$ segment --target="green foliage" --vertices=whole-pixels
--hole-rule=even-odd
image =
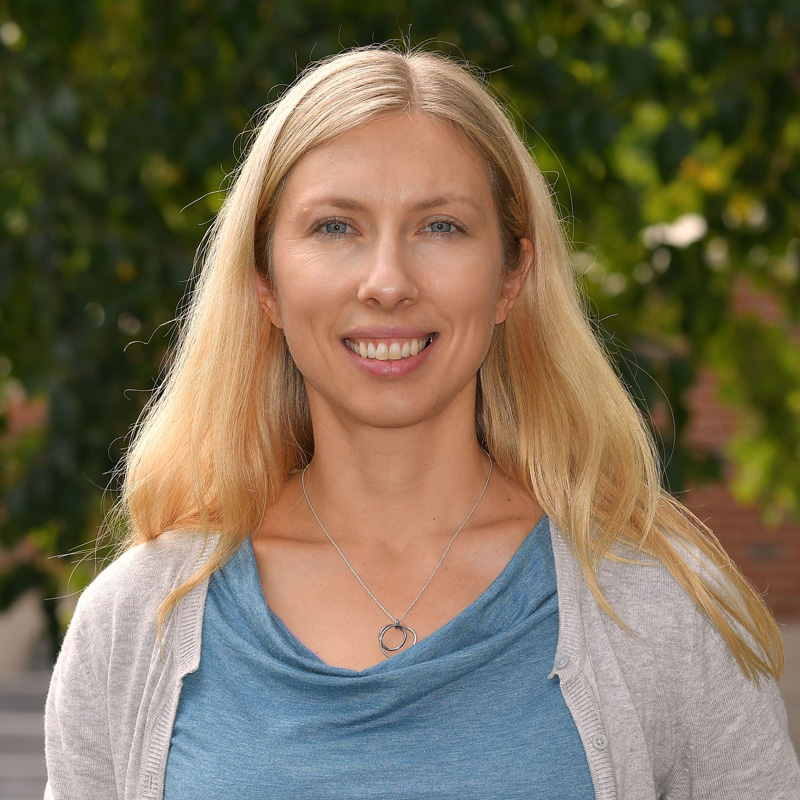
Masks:
[[[66,580],[73,568],[45,558],[81,547],[93,537],[101,516],[100,497],[130,429],[155,382],[169,343],[169,325],[190,276],[194,252],[221,200],[226,178],[247,140],[239,135],[256,109],[276,99],[306,63],[350,45],[407,37],[481,65],[501,98],[515,111],[538,161],[549,177],[575,247],[576,260],[623,376],[643,402],[656,409],[667,396],[676,423],[662,431],[671,488],[719,473],[719,462],[690,453],[682,437],[686,421],[684,395],[700,365],[711,366],[746,422],[730,451],[739,466],[742,497],[760,503],[773,518],[800,511],[797,342],[784,327],[731,313],[735,290],[745,282],[776,297],[786,319],[797,322],[800,296],[800,202],[799,5],[792,0],[550,1],[469,0],[456,4],[417,0],[299,0],[293,3],[247,0],[191,0],[158,4],[151,0],[90,0],[76,4],[27,0],[0,4],[0,386],[5,396],[22,386],[29,397],[46,399],[48,414],[43,432],[2,444],[0,547],[35,540],[37,554],[26,561],[45,581]],[[16,572],[0,576],[0,596],[12,595]],[[656,226],[691,214],[682,226]]]

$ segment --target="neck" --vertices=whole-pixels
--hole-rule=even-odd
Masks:
[[[428,538],[449,538],[463,521],[484,486],[490,462],[479,445],[472,420],[469,425],[455,426],[428,421],[408,428],[346,430],[329,426],[315,427],[315,454],[306,476],[308,494],[326,529],[338,543],[368,540],[391,549],[399,549]]]

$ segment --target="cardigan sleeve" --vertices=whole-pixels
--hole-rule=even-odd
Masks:
[[[758,685],[745,676],[716,628],[705,617],[699,616],[695,624],[695,640],[688,726],[689,739],[685,752],[691,800],[750,800],[755,797],[773,800],[800,800],[800,766],[789,737],[786,712],[775,681],[762,677]]]
[[[158,796],[158,773],[166,756],[171,728],[163,735],[164,712],[184,675],[197,667],[207,580],[193,589],[181,602],[163,628],[160,647],[157,624],[158,608],[171,591],[200,567],[217,540],[190,533],[166,534],[130,549],[100,572],[80,597],[54,669],[45,710],[45,752],[48,776],[45,800],[137,800]],[[182,620],[178,636],[176,617]]]
[[[116,800],[118,795],[113,766],[108,705],[103,698],[104,678],[94,674],[87,661],[91,653],[88,642],[83,640],[78,626],[74,620],[67,633],[54,669],[47,698],[45,716],[45,749],[48,777],[44,800]]]
[[[758,685],[745,676],[716,627],[697,607],[692,599],[661,563],[627,551],[620,554],[631,559],[604,563],[601,572],[605,594],[628,628],[626,633],[603,614],[606,647],[594,624],[587,628],[587,642],[596,674],[617,784],[617,796],[637,800],[646,797],[679,800],[800,800],[800,767],[789,736],[785,709],[774,680],[762,677]],[[725,577],[695,554],[687,554],[687,560],[707,577],[724,585]],[[655,794],[644,793],[640,764],[648,758]],[[586,591],[585,606],[589,611],[597,607]],[[627,701],[634,704],[636,715],[625,714]],[[584,619],[591,624],[591,616],[584,610]],[[636,745],[639,736],[646,746]]]

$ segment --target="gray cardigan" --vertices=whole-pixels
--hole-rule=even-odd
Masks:
[[[586,585],[579,566],[557,528],[550,523],[557,577],[560,631],[551,680],[558,680],[583,742],[597,800],[800,800],[800,767],[788,737],[785,711],[774,681],[762,681],[760,688],[744,678],[719,636],[663,566],[603,562],[600,575],[608,600],[637,635],[625,633],[599,609]],[[159,649],[155,623],[156,611],[166,594],[196,567],[203,554],[199,535],[170,533],[132,549],[102,572],[82,595],[54,670],[46,710],[47,797],[56,800],[154,800],[163,797],[166,760],[183,677],[198,668],[207,580],[186,596],[168,620]]]

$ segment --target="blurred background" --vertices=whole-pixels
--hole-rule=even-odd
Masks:
[[[782,683],[796,742],[800,741],[800,513],[800,5],[794,0],[459,0],[458,4],[420,0],[138,0],[0,1],[0,797],[41,796],[41,703],[50,667],[76,595],[100,568],[93,540],[115,495],[111,472],[123,454],[130,430],[163,367],[173,332],[171,323],[190,278],[195,250],[224,197],[227,178],[245,148],[255,112],[276,99],[308,62],[348,47],[393,39],[444,52],[477,65],[511,113],[553,188],[598,325],[623,379],[650,418],[662,452],[666,483],[716,534],[786,627],[787,676]]]

